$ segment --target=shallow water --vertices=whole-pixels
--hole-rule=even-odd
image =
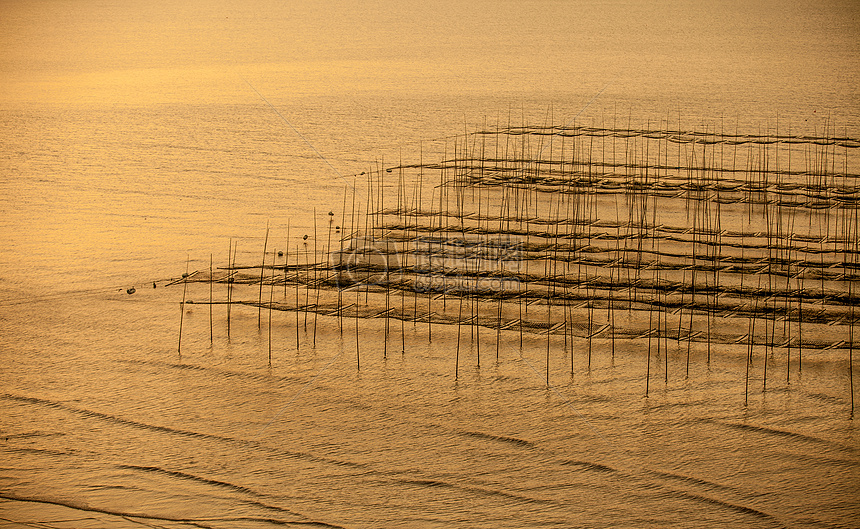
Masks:
[[[458,328],[434,325],[429,343],[426,324],[391,320],[387,347],[384,318],[360,320],[357,348],[354,319],[327,317],[299,314],[298,348],[295,312],[274,312],[269,363],[268,314],[234,306],[228,341],[224,305],[215,305],[211,344],[208,306],[185,305],[181,354],[177,350],[182,286],[164,286],[183,271],[224,265],[230,240],[239,244],[239,262],[259,259],[268,222],[271,248],[297,245],[330,210],[340,212],[345,189],[360,172],[451,151],[453,135],[506,123],[647,123],[670,119],[704,129],[768,129],[858,133],[858,11],[853,3],[699,6],[682,2],[653,6],[631,2],[431,3],[419,8],[390,3],[324,2],[317,7],[262,3],[243,8],[205,2],[170,5],[42,2],[7,2],[8,28],[0,38],[3,101],[0,105],[0,452],[0,522],[11,528],[34,522],[53,527],[131,527],[143,522],[164,527],[263,527],[307,522],[343,527],[703,526],[854,526],[860,510],[860,443],[850,411],[846,357],[811,353],[799,370],[794,359],[787,384],[785,350],[756,350],[749,401],[744,407],[745,346],[715,346],[708,365],[704,344],[694,344],[687,377],[686,344],[669,341],[669,355],[652,358],[649,398],[644,398],[648,342],[620,341],[613,359],[607,340],[588,341],[576,338],[572,362],[560,336],[550,336],[549,388],[546,383],[546,337],[503,332],[497,350],[495,331],[461,327],[459,377],[454,378]],[[189,299],[208,299],[207,284],[190,284]],[[762,387],[764,353],[769,355],[767,392]]]
[[[483,363],[477,368],[477,345],[464,328],[459,381],[453,378],[456,332],[437,325],[431,345],[422,326],[404,324],[406,351],[402,352],[399,323],[392,323],[387,359],[375,337],[383,333],[384,319],[360,320],[361,371],[357,370],[353,320],[347,319],[341,336],[336,318],[319,318],[313,349],[313,315],[296,351],[292,313],[274,314],[272,365],[267,364],[267,330],[258,331],[254,311],[235,311],[230,343],[223,325],[216,326],[214,346],[209,346],[207,309],[194,306],[186,313],[182,356],[176,353],[177,309],[174,290],[162,289],[135,294],[101,294],[55,303],[57,316],[38,325],[27,342],[55,346],[16,347],[16,362],[4,368],[4,496],[82,506],[109,513],[198,521],[214,527],[236,527],[238,517],[254,528],[267,520],[320,522],[340,526],[410,526],[419,525],[522,526],[660,523],[679,526],[725,523],[759,526],[851,524],[860,456],[852,421],[845,420],[844,373],[829,363],[808,363],[789,386],[772,379],[769,391],[761,392],[761,362],[757,363],[750,406],[743,408],[743,359],[716,350],[710,367],[704,364],[704,350],[695,350],[689,379],[684,376],[685,347],[671,345],[665,383],[662,358],[655,359],[650,398],[644,399],[644,359],[641,343],[620,343],[613,361],[605,344],[595,344],[590,372],[585,370],[586,340],[576,343],[575,376],[556,336],[552,338],[551,388],[544,386],[544,337],[528,337],[520,354],[517,333],[504,332],[496,361],[494,332],[481,331]],[[88,320],[112,330],[122,320],[125,336],[99,337],[53,320],[81,310],[90,311]],[[8,325],[30,320],[22,310]]]

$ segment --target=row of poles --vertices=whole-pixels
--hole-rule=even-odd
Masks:
[[[650,393],[652,357],[663,358],[664,380],[668,382],[669,339],[686,355],[684,376],[689,376],[691,343],[703,343],[708,364],[715,344],[747,347],[745,402],[749,395],[750,371],[762,349],[763,391],[777,349],[784,350],[786,383],[790,382],[792,362],[802,371],[804,350],[846,350],[852,410],[856,285],[860,275],[860,189],[853,169],[860,143],[828,125],[822,134],[800,135],[768,129],[765,133],[728,133],[714,126],[690,132],[668,119],[639,128],[590,125],[483,128],[442,146],[441,162],[424,163],[423,148],[418,162],[385,168],[384,163],[353,177],[352,186],[345,188],[340,216],[330,210],[325,240],[318,236],[316,210],[312,240],[305,234],[299,244],[288,235],[284,250],[270,249],[268,226],[260,264],[237,265],[237,245],[230,241],[227,265],[206,274],[188,275],[183,282],[209,280],[211,312],[213,282],[227,284],[227,335],[232,304],[256,305],[261,329],[263,308],[296,312],[296,348],[300,347],[299,326],[308,331],[308,313],[313,313],[313,343],[318,314],[337,315],[341,334],[344,316],[355,318],[356,362],[360,367],[361,318],[385,317],[383,354],[387,356],[392,319],[400,322],[401,350],[405,351],[405,322],[425,323],[430,342],[433,323],[458,325],[455,377],[459,376],[461,328],[468,325],[481,365],[481,332],[494,332],[497,359],[503,330],[518,331],[521,351],[524,332],[546,334],[546,378],[549,385],[551,336],[563,335],[563,350],[574,373],[574,337],[585,338],[587,369],[598,337],[614,358],[617,339],[647,340],[645,394]],[[257,300],[232,300],[236,284],[257,285]]]

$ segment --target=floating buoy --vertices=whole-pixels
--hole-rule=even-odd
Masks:
[[[308,239],[308,235],[304,235],[303,238],[303,240],[307,240]]]
[[[283,257],[283,253],[282,251],[278,251],[278,254],[277,252],[278,257]]]
[[[130,295],[135,293],[136,291],[137,290],[133,287],[130,288],[125,291]]]
[[[157,288],[157,286],[155,282],[154,281],[152,285],[153,289]]]

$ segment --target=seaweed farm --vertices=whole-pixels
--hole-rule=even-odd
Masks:
[[[860,328],[860,2],[709,3],[528,0],[524,2],[141,2],[8,0],[0,40],[0,213],[0,528],[334,529],[659,527],[856,528],[860,519],[860,433],[857,410]]]
[[[648,395],[653,362],[667,362],[660,376],[669,378],[668,353],[684,357],[685,370],[674,376],[690,376],[690,362],[710,362],[720,355],[747,356],[747,392],[751,365],[768,376],[789,379],[807,362],[825,357],[845,362],[853,411],[853,362],[860,280],[858,140],[829,126],[819,133],[798,135],[777,126],[753,133],[725,130],[721,124],[691,131],[666,121],[641,127],[562,125],[485,127],[447,140],[440,158],[390,166],[381,164],[346,179],[340,210],[316,213],[314,234],[266,233],[255,262],[237,262],[234,242],[229,243],[229,258],[175,282],[210,282],[210,304],[226,304],[228,335],[232,310],[256,310],[260,327],[271,321],[271,310],[295,312],[296,349],[300,331],[315,334],[319,316],[337,317],[340,332],[356,334],[356,366],[361,367],[361,320],[384,318],[384,355],[406,351],[405,323],[422,327],[431,342],[436,325],[457,326],[457,349],[450,352],[452,376],[457,377],[462,365],[459,335],[477,342],[477,365],[510,353],[500,346],[502,334],[517,337],[522,350],[524,335],[545,335],[546,383],[551,385],[549,364],[567,361],[571,372],[589,369],[594,355],[614,356],[618,343],[635,341],[647,358],[642,391]]]

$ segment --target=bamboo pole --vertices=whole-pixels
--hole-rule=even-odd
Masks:
[[[261,265],[260,284],[259,294],[258,301],[258,331],[261,327],[261,320],[262,298],[263,277],[265,268],[265,258],[267,250],[267,244],[269,232],[269,222],[267,221],[266,233],[264,241],[263,256]]]
[[[300,319],[300,311],[299,288],[299,264],[300,266],[299,258],[300,252],[298,242],[296,245],[296,269],[295,292],[295,301],[296,307],[295,311],[296,319],[296,346],[297,352],[300,348],[300,339],[299,335]]]
[[[183,277],[183,293],[182,300],[180,306],[181,310],[180,315],[179,333],[178,340],[178,345],[177,352],[181,360],[181,342],[183,325],[185,300],[186,300],[187,284],[190,257],[187,257],[186,266],[186,271]]]
[[[337,282],[338,294],[338,323],[341,336],[343,335],[343,286],[341,283],[340,279],[343,273],[343,248],[345,225],[346,201],[348,188],[345,184],[344,189],[344,195],[342,207],[342,221],[339,227],[340,229],[340,246],[338,256]]]
[[[319,264],[317,249],[317,243],[318,239],[317,232],[317,219],[316,210],[314,206],[313,210],[314,226],[313,259],[313,266],[314,272],[313,283],[313,287],[316,291],[317,297],[317,303],[319,298],[320,286],[318,282],[318,262]],[[316,346],[317,321],[318,317],[318,304],[315,304],[314,309],[313,334],[313,348],[317,347]]]
[[[356,360],[357,370],[361,371],[360,370],[360,343],[359,326],[360,314],[359,310],[360,296],[360,289],[356,288],[355,313],[355,333],[356,355]]]
[[[647,354],[646,375],[646,388],[645,397],[649,398],[650,380],[651,354],[651,350],[653,317],[653,305],[652,303],[649,312],[648,342]]]
[[[273,265],[272,270],[272,275],[270,287],[270,294],[268,310],[268,364],[271,368],[272,360],[272,319],[273,299],[273,295],[275,280],[275,268]],[[276,253],[273,249],[273,264]]]
[[[231,334],[231,316],[232,292],[234,280],[233,275],[233,271],[235,256],[232,238],[230,238],[228,248],[228,264],[227,287],[227,306],[226,310],[227,322],[227,339],[230,340]]]
[[[389,313],[390,305],[390,277],[389,260],[390,252],[389,243],[382,228],[382,223],[377,221],[380,225],[380,240],[385,242],[385,249],[383,254],[385,275],[385,316],[384,339],[384,345],[383,358],[387,358],[387,349],[389,337],[390,325],[390,317]],[[384,215],[384,183],[381,169],[379,175],[380,180],[378,185],[379,191],[379,215]],[[382,167],[384,170],[384,161]]]
[[[210,345],[211,347],[214,341],[213,320],[213,291],[214,287],[213,264],[214,255],[210,253],[209,281],[209,316],[210,338]]]

